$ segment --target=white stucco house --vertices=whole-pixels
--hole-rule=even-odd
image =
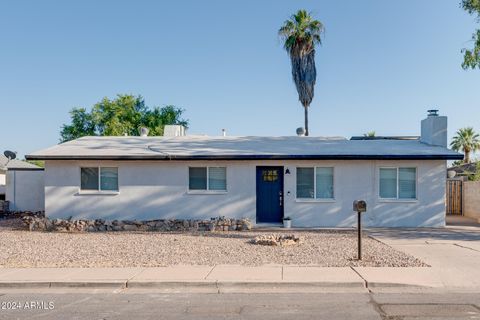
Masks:
[[[12,211],[44,211],[44,188],[44,169],[28,162],[15,159],[10,160],[0,153],[0,200],[5,200],[9,201],[9,209]]]
[[[27,159],[45,160],[45,200],[46,216],[53,218],[84,218],[129,219],[193,218],[206,219],[219,216],[248,217],[255,223],[276,224],[287,216],[292,217],[293,227],[343,227],[355,225],[355,215],[352,211],[352,202],[356,199],[365,199],[369,208],[364,216],[365,224],[371,226],[439,227],[445,225],[445,176],[447,160],[462,159],[462,155],[447,149],[447,118],[433,112],[421,123],[421,137],[332,138],[295,136],[281,137],[185,136],[141,137],[85,137],[30,154]]]

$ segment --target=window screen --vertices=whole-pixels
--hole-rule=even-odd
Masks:
[[[190,167],[189,170],[189,189],[192,190],[207,190],[207,168],[205,167]]]
[[[100,178],[101,190],[112,191],[118,191],[118,168],[112,167],[102,167],[100,170],[101,174]]]
[[[380,198],[393,199],[397,198],[397,168],[380,168],[380,181],[379,185],[380,191]]]
[[[333,184],[333,167],[316,167],[316,198],[323,199],[334,199]]]
[[[98,173],[99,175],[98,168],[96,167],[92,167],[88,168],[81,168],[81,190],[98,190],[99,188],[99,178]]]
[[[416,199],[416,168],[399,168],[399,172],[398,176],[399,181],[398,185],[399,191],[399,199]]]
[[[226,191],[226,168],[224,167],[209,167],[208,169],[209,181],[208,186],[210,191],[211,190],[217,190]]]
[[[314,168],[297,168],[297,172],[296,176],[297,180],[297,198],[314,198],[315,194],[314,193]]]

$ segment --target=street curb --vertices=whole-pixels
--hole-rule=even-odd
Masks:
[[[398,283],[378,282],[368,282],[367,285],[368,288],[375,288],[379,289],[386,288],[410,288],[415,289],[424,288],[428,289],[429,288],[442,288],[442,286],[437,286],[419,285],[403,283]]]
[[[17,281],[1,282],[0,280],[0,288],[18,289],[29,288],[49,288],[50,286],[50,281]]]
[[[148,280],[131,280],[126,283],[126,288],[147,288],[170,289],[179,289],[192,288],[201,289],[199,288],[208,289],[217,289],[217,285],[216,281],[210,281],[206,280],[202,281],[170,281]]]
[[[365,288],[364,282],[323,282],[283,281],[281,282],[271,281],[218,281],[217,286],[224,289],[239,288],[266,288],[264,287],[273,288],[277,287],[280,288]]]
[[[43,288],[91,288],[114,289],[120,289],[126,287],[126,281],[122,280],[114,281],[116,280],[112,281],[10,281],[8,282],[4,281],[0,281],[0,288],[17,289],[23,289],[30,288],[28,289]]]
[[[0,281],[0,289],[66,288],[87,288],[110,289],[152,289],[190,291],[188,290],[196,291],[201,290],[217,292],[232,292],[246,290],[272,290],[276,289],[297,291],[300,289],[308,290],[323,289],[387,289],[391,288],[416,289],[435,289],[442,288],[442,286],[426,286],[402,283],[372,282],[324,282],[272,281],[218,281],[210,280],[188,281],[168,281],[146,280],[112,280],[104,281],[100,280],[72,281]]]
[[[121,289],[126,287],[127,280],[114,280],[102,281],[89,280],[85,281],[58,281],[50,282],[50,288],[87,288],[116,289]]]
[[[294,282],[284,281],[280,282],[276,281],[211,281],[207,280],[201,281],[166,281],[144,280],[132,280],[128,281],[122,280],[96,281],[92,280],[84,281],[70,281],[65,281],[0,281],[0,288],[20,289],[27,288],[96,288],[109,289],[130,288],[149,289],[182,290],[195,289],[221,291],[233,291],[237,289],[272,289],[276,288],[285,289],[305,289],[324,288],[328,289],[333,288],[353,288],[360,289],[365,288],[364,283],[358,282]]]

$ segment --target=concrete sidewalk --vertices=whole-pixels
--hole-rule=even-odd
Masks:
[[[296,291],[300,292],[331,289],[364,290],[428,288],[441,289],[471,289],[480,288],[480,280],[471,281],[455,270],[438,268],[401,268],[349,267],[335,268],[308,266],[265,266],[253,267],[229,265],[211,266],[180,266],[149,268],[40,268],[18,269],[0,269],[0,288],[20,289],[31,288],[95,288],[102,289],[143,288],[171,291],[235,292],[254,291]]]
[[[222,291],[234,291],[238,289],[259,288],[276,288],[281,287],[293,289],[298,288],[346,288],[365,289],[365,281],[351,268],[300,267],[290,266],[266,266],[252,267],[229,265],[212,266],[180,266],[149,268],[40,268],[18,269],[0,269],[0,288],[69,288],[76,287],[87,288],[152,288],[170,290],[193,289],[217,292]]]

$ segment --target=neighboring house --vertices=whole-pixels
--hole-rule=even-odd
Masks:
[[[463,177],[467,180],[469,176],[474,175],[477,173],[477,169],[478,167],[477,162],[473,162],[473,163],[462,164],[457,166],[453,166],[447,169],[447,173],[449,171],[454,171],[456,175],[455,176],[456,178]]]
[[[215,216],[246,217],[257,223],[275,224],[281,222],[283,217],[290,216],[296,227],[348,227],[356,224],[356,215],[352,210],[352,201],[363,198],[369,204],[364,219],[367,226],[439,227],[445,225],[445,173],[447,160],[463,159],[463,155],[447,149],[447,118],[433,113],[422,122],[421,138],[407,138],[353,139],[291,136],[287,137],[239,137],[175,136],[153,137],[85,137],[30,154],[27,159],[45,160],[45,189],[46,215],[52,218],[68,218],[140,219],[187,218],[207,219]]]
[[[44,187],[44,169],[28,162],[15,159],[11,160],[0,154],[0,200],[6,200],[10,202],[9,209],[12,211],[44,211],[44,198],[45,194]]]

